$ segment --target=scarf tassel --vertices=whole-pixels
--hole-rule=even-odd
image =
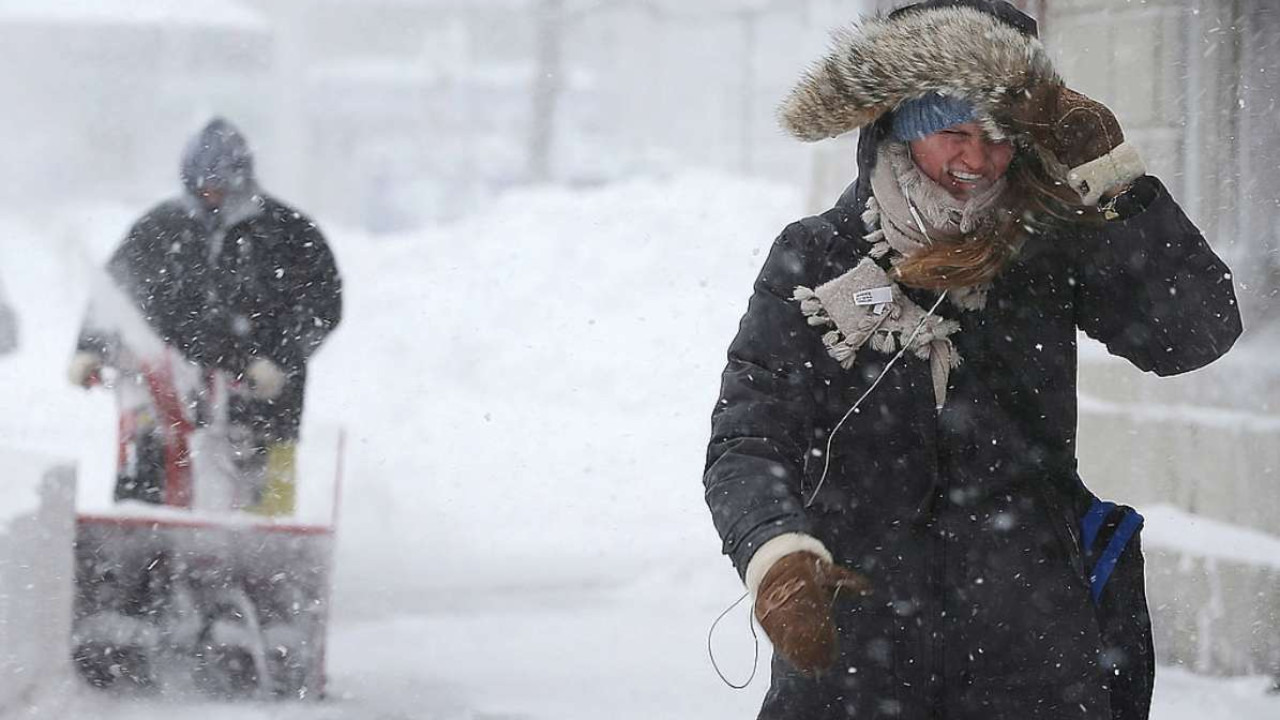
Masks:
[[[840,364],[842,368],[847,370],[852,368],[856,359],[856,352],[892,313],[887,313],[883,316],[866,318],[861,321],[851,337],[847,337],[837,328],[822,334],[822,340],[830,356]],[[802,312],[811,326],[830,326],[835,327],[835,323],[826,312],[821,301],[811,288],[797,287],[793,293],[793,298],[799,300]]]
[[[860,319],[850,335],[846,336],[826,311],[821,300],[813,289],[799,286],[793,291],[793,299],[799,302],[801,311],[809,325],[817,327],[827,326],[833,328],[822,334],[822,341],[829,355],[845,370],[853,369],[859,348],[868,343],[878,352],[888,355],[894,354],[910,339],[909,349],[920,359],[928,361],[937,407],[941,408],[945,402],[950,371],[960,365],[961,359],[949,337],[960,329],[956,321],[935,317],[925,318],[923,327],[909,335],[904,335],[905,329],[883,328],[887,320],[899,320],[903,314],[902,304],[895,302],[881,315],[869,315]]]
[[[870,340],[873,349],[881,353],[888,354],[896,353],[898,344],[896,335],[891,331],[880,331],[873,334]]]
[[[856,348],[846,341],[843,341],[832,345],[828,349],[829,355],[839,363],[843,369],[851,369],[856,359]]]
[[[793,293],[793,300],[799,300],[802,314],[806,317],[807,323],[813,327],[834,327],[835,323],[825,311],[820,300],[812,289],[801,286],[797,286]]]
[[[879,204],[873,194],[867,201],[865,210],[861,215],[861,219],[866,227],[870,228],[878,226],[880,218],[880,209]]]

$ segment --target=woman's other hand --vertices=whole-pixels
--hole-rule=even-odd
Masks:
[[[815,554],[801,551],[789,554],[776,561],[769,569],[759,587],[755,603],[755,616],[778,652],[791,664],[806,674],[816,675],[829,668],[838,656],[836,630],[832,615],[832,604],[837,593],[844,590],[865,594],[870,590],[870,584],[863,576],[827,561]]]

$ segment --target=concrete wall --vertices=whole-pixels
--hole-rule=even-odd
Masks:
[[[1146,550],[1148,596],[1152,611],[1157,660],[1164,665],[1181,665],[1200,673],[1223,675],[1268,675],[1280,678],[1280,570],[1269,566],[1225,560],[1149,546]]]
[[[1154,631],[1157,656],[1162,663],[1182,665],[1197,672],[1217,674],[1267,674],[1280,679],[1280,537],[1189,514],[1168,504],[1145,508],[1147,522],[1144,537],[1148,574],[1148,591],[1154,617]]]
[[[1220,255],[1232,266],[1248,332],[1237,349],[1209,368],[1172,379],[1146,376],[1095,347],[1083,353],[1080,374],[1082,398],[1079,439],[1082,477],[1099,494],[1140,506],[1166,502],[1202,517],[1280,535],[1280,375],[1274,360],[1279,208],[1274,201],[1280,182],[1280,126],[1275,121],[1280,82],[1280,5],[1259,0],[1052,0],[1043,19],[1044,39],[1069,84],[1113,107],[1131,139]],[[1280,674],[1280,559],[1271,564],[1213,557],[1212,551],[1148,547],[1149,586],[1159,658],[1203,672]]]
[[[1280,328],[1275,312],[1280,306],[1275,290],[1280,283],[1280,209],[1275,200],[1280,181],[1280,125],[1275,120],[1280,101],[1280,6],[1270,0],[1057,0],[1047,3],[1042,33],[1066,82],[1111,106],[1121,121],[1127,136],[1139,146],[1151,172],[1161,178],[1214,246],[1235,269],[1245,318],[1252,331],[1273,341]]]
[[[1159,662],[1217,674],[1280,674],[1280,506],[1280,415],[1273,414],[1270,403],[1280,390],[1280,370],[1266,352],[1243,347],[1207,369],[1176,378],[1162,379],[1140,373],[1122,360],[1106,357],[1101,349],[1089,348],[1081,364],[1081,407],[1078,436],[1081,478],[1099,495],[1143,508],[1167,504],[1187,513],[1146,543],[1148,586]],[[1198,533],[1193,543],[1178,534],[1194,534],[1197,524],[1216,525],[1217,521],[1227,528],[1250,529],[1262,534],[1241,539],[1215,539]],[[1242,557],[1241,549],[1258,550]]]
[[[1135,505],[1171,503],[1187,511],[1280,536],[1280,415],[1274,413],[1266,396],[1275,397],[1280,388],[1280,367],[1253,362],[1267,357],[1243,348],[1207,368],[1181,377],[1163,379],[1141,373],[1122,360],[1094,355],[1083,359],[1080,373],[1081,407],[1078,444],[1082,478],[1098,493]],[[1241,390],[1253,390],[1253,403],[1234,397]]]

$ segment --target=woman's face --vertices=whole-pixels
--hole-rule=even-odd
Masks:
[[[909,143],[913,159],[925,175],[948,191],[955,199],[964,200],[984,189],[1004,175],[1013,157],[1013,147],[1008,141],[994,142],[986,137],[977,123],[971,122],[953,126]]]

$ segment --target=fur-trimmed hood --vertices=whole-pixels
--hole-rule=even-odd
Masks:
[[[992,2],[961,2],[929,2],[897,11],[886,17],[865,18],[860,25],[835,32],[832,51],[808,70],[780,108],[780,121],[786,130],[803,141],[814,141],[836,136],[870,125],[903,102],[935,92],[963,99],[974,105],[986,130],[995,138],[1008,135],[995,120],[1009,99],[1041,83],[1062,83],[1034,31],[1034,24],[1024,15],[1031,32],[995,15]]]

